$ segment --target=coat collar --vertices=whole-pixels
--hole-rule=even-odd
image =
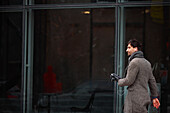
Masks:
[[[128,60],[129,62],[133,60],[135,58],[144,58],[143,52],[142,51],[139,51],[135,52],[130,56]]]

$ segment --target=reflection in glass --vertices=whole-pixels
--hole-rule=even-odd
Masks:
[[[114,14],[113,16],[114,9],[110,8],[106,9],[83,9],[61,10],[39,10],[35,11],[35,28],[34,43],[35,41],[34,50],[34,99],[33,103],[39,111],[43,111],[43,106],[50,107],[50,111],[61,112],[67,112],[74,109],[71,107],[80,107],[82,108],[89,104],[88,102],[92,103],[95,107],[94,112],[98,113],[106,111],[109,113],[113,113],[113,86],[109,79],[109,73],[113,72],[114,48]],[[95,94],[94,101],[90,101],[92,100],[94,92]],[[108,107],[101,107],[105,105]]]
[[[0,94],[0,98],[1,102],[0,107],[1,108],[0,111],[1,113],[6,112],[15,112],[20,113],[21,111],[21,106],[20,102],[21,96],[21,74],[22,54],[22,32],[21,34],[22,28],[22,17],[21,13],[0,13],[0,21],[1,25],[0,32],[0,64],[1,62],[0,69],[0,90],[1,88]]]
[[[169,25],[170,27],[169,19],[170,15],[169,11],[170,7],[160,6],[150,6],[152,7],[134,8],[126,8],[126,41],[127,41],[132,38],[136,38],[137,39],[143,43],[143,49],[145,57],[151,62],[153,69],[153,73],[155,77],[157,82],[161,87],[159,87],[159,89],[161,88],[161,92],[159,92],[159,93],[161,97],[162,106],[161,108],[161,112],[168,113],[170,112],[167,108],[169,107],[167,103],[169,102],[167,100],[169,93],[165,91],[169,91],[168,85],[169,87],[170,80],[168,76],[168,72],[170,68],[169,55],[170,57],[169,39],[170,41]]]

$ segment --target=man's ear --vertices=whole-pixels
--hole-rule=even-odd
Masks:
[[[136,47],[134,48],[135,52],[138,51],[138,48]]]

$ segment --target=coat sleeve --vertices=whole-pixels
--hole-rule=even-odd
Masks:
[[[133,84],[139,71],[139,69],[138,65],[134,62],[130,62],[129,66],[128,67],[126,77],[122,79],[119,79],[118,84],[118,85],[122,87],[123,86],[129,86]]]
[[[155,78],[152,73],[152,70],[151,72],[150,76],[151,75],[148,82],[150,90],[151,96],[153,97],[157,97],[158,95],[156,82]]]

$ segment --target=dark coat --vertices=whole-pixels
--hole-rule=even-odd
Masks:
[[[119,79],[118,84],[120,86],[128,86],[128,92],[125,100],[124,107],[124,113],[147,113],[147,109],[146,108],[149,104],[151,100],[150,97],[148,90],[148,84],[150,89],[151,95],[151,96],[156,97],[158,96],[157,89],[157,87],[155,79],[152,73],[152,71],[151,64],[144,58],[135,58],[131,60],[128,66],[127,71],[126,77],[122,79]]]

